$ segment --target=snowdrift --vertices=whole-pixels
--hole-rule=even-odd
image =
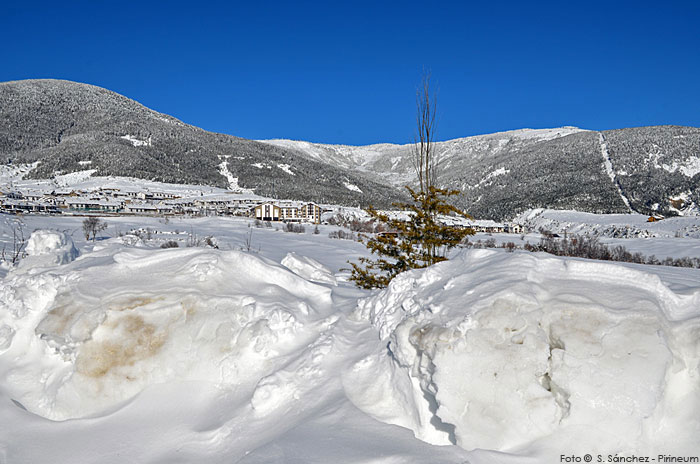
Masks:
[[[698,455],[700,448],[700,292],[696,271],[626,266],[532,254],[470,249],[439,265],[402,274],[385,290],[368,293],[336,279],[321,257],[289,253],[278,263],[251,253],[198,248],[153,249],[126,245],[120,240],[105,241],[78,255],[68,235],[42,230],[31,237],[30,257],[9,272],[0,289],[0,414],[13,427],[0,429],[0,462],[202,462],[327,462],[333,457],[339,462],[539,462],[542,457],[567,453]]]
[[[8,276],[0,292],[0,348],[7,351],[2,358],[17,360],[11,364],[3,362],[0,368],[12,397],[30,411],[48,418],[60,420],[98,414],[135,395],[149,385],[179,381],[205,381],[217,385],[252,385],[275,370],[274,360],[313,340],[331,316],[330,290],[312,283],[263,258],[235,251],[224,252],[191,248],[158,251],[111,246],[62,266],[38,268],[29,260]],[[48,240],[43,232],[33,234],[29,245],[42,241],[31,249],[41,249],[42,264],[64,262],[67,245],[59,239]]]
[[[378,418],[413,429],[418,437],[436,444],[455,443],[466,449],[482,448],[520,452],[539,450],[575,453],[698,453],[700,430],[700,318],[700,291],[684,295],[674,293],[655,275],[607,263],[566,260],[538,255],[475,250],[425,270],[408,272],[397,277],[386,290],[361,301],[353,317],[371,322],[379,331],[381,342],[378,352],[355,365],[349,396],[364,410]]]

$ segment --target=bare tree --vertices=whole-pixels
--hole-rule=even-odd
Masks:
[[[91,236],[94,243],[97,233],[101,232],[107,228],[107,224],[102,221],[97,217],[92,216],[85,219],[82,224],[82,227],[86,240],[90,240]]]
[[[431,91],[430,86],[430,73],[424,73],[421,84],[416,93],[416,104],[417,112],[416,116],[417,134],[415,137],[413,165],[417,175],[419,186],[419,193],[424,193],[428,191],[430,186],[436,187],[439,163],[439,154],[435,151],[434,138],[436,122],[437,98]]]

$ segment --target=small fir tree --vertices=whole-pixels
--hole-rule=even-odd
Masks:
[[[458,245],[465,237],[475,232],[469,228],[460,228],[444,224],[439,220],[438,215],[446,215],[455,213],[462,216],[468,216],[446,201],[448,197],[459,194],[456,190],[441,189],[432,186],[424,193],[406,187],[414,201],[406,203],[395,203],[394,206],[409,213],[407,218],[389,217],[386,213],[381,213],[370,206],[367,211],[372,218],[387,225],[388,231],[371,237],[363,236],[365,245],[378,259],[359,257],[360,263],[351,263],[352,271],[350,279],[363,289],[385,288],[395,276],[404,271],[411,269],[423,268],[447,259],[446,254],[448,250]]]
[[[394,203],[395,207],[408,213],[408,219],[393,218],[376,210],[370,206],[367,211],[374,220],[387,225],[388,231],[369,237],[363,236],[364,244],[378,259],[360,258],[360,263],[350,263],[352,267],[351,280],[361,287],[368,289],[386,287],[395,276],[406,270],[426,267],[446,259],[447,251],[456,246],[467,236],[475,232],[469,228],[460,228],[443,224],[438,216],[455,214],[465,217],[470,217],[449,203],[447,198],[460,194],[457,190],[442,189],[436,186],[438,177],[439,157],[435,151],[433,142],[435,122],[435,99],[429,89],[429,76],[424,76],[422,86],[417,93],[417,117],[418,135],[415,142],[414,161],[418,182],[418,191],[406,186],[413,201],[406,203]]]

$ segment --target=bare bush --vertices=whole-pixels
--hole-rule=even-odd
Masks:
[[[195,232],[190,232],[187,239],[186,244],[187,247],[209,247],[219,249],[218,244],[216,240],[213,236],[208,236],[202,237],[198,236]]]
[[[287,223],[284,229],[286,231],[284,232],[301,233],[305,233],[305,228],[302,224]]]
[[[363,221],[358,219],[354,219],[345,225],[353,232],[371,233],[375,232],[375,224],[373,220],[369,220]]]
[[[700,268],[700,259],[687,257],[673,259],[669,257],[663,260],[659,260],[653,255],[647,257],[640,252],[630,252],[623,245],[610,246],[600,243],[597,237],[583,236],[571,236],[571,238],[558,239],[551,235],[542,238],[538,244],[534,245],[526,243],[523,249],[534,252],[541,251],[560,256],[577,257],[591,259],[642,264],[661,265],[679,267]]]
[[[14,264],[16,263],[25,256],[25,249],[28,239],[25,232],[26,226],[21,220],[14,220],[11,225],[12,239],[11,245],[3,244],[0,254],[0,258],[4,261]]]
[[[243,245],[241,249],[245,251],[249,252],[252,250],[253,242],[252,237],[253,239],[253,229],[251,228],[250,227],[248,232],[244,238]]]
[[[96,239],[96,235],[107,228],[107,224],[97,217],[92,216],[85,219],[82,223],[82,227],[84,235],[86,240],[90,240],[92,238],[93,243]]]
[[[353,216],[346,216],[342,214],[337,214],[326,221],[329,225],[335,225],[347,228],[354,232],[367,233],[378,233],[386,230],[386,226],[372,218],[363,220]]]
[[[328,236],[333,239],[355,240],[358,237],[352,232],[347,232],[341,229],[338,229],[340,230],[330,232]]]

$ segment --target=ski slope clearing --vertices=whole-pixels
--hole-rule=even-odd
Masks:
[[[386,290],[366,292],[347,283],[344,261],[363,255],[363,246],[353,241],[328,239],[326,225],[318,235],[249,228],[247,222],[213,218],[163,223],[155,218],[110,218],[110,231],[131,229],[135,220],[153,229],[149,237],[128,234],[86,243],[75,230],[79,218],[26,218],[45,226],[31,235],[29,256],[8,271],[0,286],[0,416],[9,427],[0,427],[0,462],[109,463],[137,462],[158,463],[185,462],[499,463],[544,462],[564,454],[700,455],[700,270],[570,260],[535,253],[471,250],[458,252],[450,262],[402,274]],[[219,249],[208,247],[159,248],[161,241],[192,225],[201,236],[215,231]],[[243,247],[251,229],[254,247]]]

